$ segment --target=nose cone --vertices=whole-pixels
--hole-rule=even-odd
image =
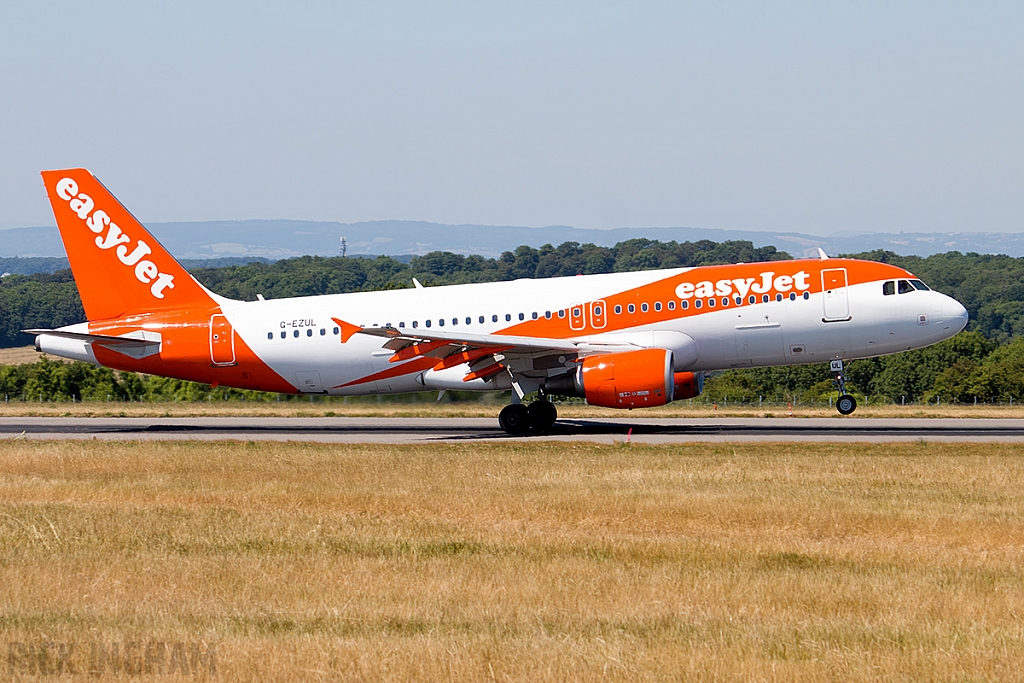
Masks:
[[[943,301],[941,307],[944,324],[949,330],[950,336],[964,329],[968,321],[968,313],[964,306],[954,299],[943,295]]]

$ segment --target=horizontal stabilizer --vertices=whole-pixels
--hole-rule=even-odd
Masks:
[[[162,341],[160,333],[141,331],[132,332],[124,336],[117,336],[101,335],[60,330],[44,329],[28,329],[21,331],[29,334],[40,335],[100,345],[113,351],[135,358],[142,358],[159,353]],[[43,350],[37,337],[37,350]],[[56,355],[63,355],[58,352]]]

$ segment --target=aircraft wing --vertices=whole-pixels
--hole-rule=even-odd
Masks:
[[[524,336],[465,333],[458,331],[379,327],[360,328],[335,319],[348,332],[345,339],[356,333],[379,337],[388,340],[383,346],[395,351],[390,362],[404,361],[419,357],[437,358],[436,371],[468,363],[470,371],[463,380],[487,379],[504,370],[510,358],[523,357],[536,358],[555,355],[566,356],[565,360],[574,360],[583,355],[630,350],[635,350],[638,346],[627,343],[605,343],[581,340],[529,337]]]

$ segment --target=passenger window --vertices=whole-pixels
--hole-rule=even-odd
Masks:
[[[919,280],[914,279],[909,282],[918,290],[923,291],[929,291],[929,287]]]
[[[552,313],[549,309],[548,311],[545,311],[545,318],[550,320],[552,317]]]
[[[498,315],[494,314],[493,316],[492,314],[492,322],[496,323],[497,321],[498,323]]]
[[[333,333],[335,336],[339,335],[340,331],[339,327],[334,327],[333,329]]]
[[[506,322],[510,322],[511,320],[511,314],[506,314],[505,317]]]
[[[895,281],[888,281],[883,284],[883,295],[895,295]]]
[[[738,296],[736,296],[735,299],[735,304],[737,305],[741,305],[742,303],[742,297]]]
[[[399,328],[403,328],[405,327],[405,323],[404,322],[400,322],[398,326]]]
[[[326,334],[326,329],[324,328],[320,328],[320,334],[321,336],[325,336]]]
[[[729,298],[725,297],[723,297],[721,301],[723,307],[728,306],[730,302]]]
[[[702,300],[698,299],[696,301],[695,299],[694,307],[699,310],[702,306]],[[684,303],[686,303],[685,300]]]
[[[683,299],[680,303],[681,308],[684,310],[688,309],[689,303],[688,305],[688,301],[684,300]]]
[[[752,295],[751,294],[748,298],[748,303],[751,304],[755,304],[756,302],[756,296]]]
[[[526,318],[525,317],[524,313],[519,313],[518,316],[519,320],[522,321]]]
[[[312,337],[313,333],[312,329],[311,328],[307,328],[307,337]]]
[[[413,321],[412,324],[412,328],[414,328],[414,329],[418,327],[418,321]]]
[[[432,327],[431,326],[431,320],[427,319],[425,322],[425,326],[428,328]]]
[[[662,310],[662,306],[661,302],[656,302],[654,306],[655,310],[656,311],[660,311]]]
[[[454,318],[454,316],[452,320],[452,325],[455,326],[458,324],[458,318]]]
[[[898,280],[898,293],[901,294],[912,292],[914,291],[914,289],[907,280]]]
[[[707,303],[708,307],[715,307],[716,303],[716,299],[710,298]]]
[[[614,310],[615,314],[621,314],[622,312],[622,306],[620,305],[615,305]]]
[[[780,302],[783,300],[783,296],[781,293],[777,293],[776,296],[776,302]]]
[[[295,329],[293,333],[293,337],[298,338],[299,336],[299,330]]]
[[[675,310],[676,304],[675,306],[675,301],[669,301],[667,305],[669,311],[670,310]]]
[[[565,318],[565,311],[564,309],[560,309],[558,312],[558,317],[561,318]]]
[[[443,327],[445,323],[444,319],[439,319],[438,323],[440,327]],[[428,322],[428,327],[429,325],[429,320]]]
[[[269,332],[268,335],[268,340],[272,340],[273,338],[273,332]]]
[[[537,320],[538,318],[538,313],[536,312],[532,312],[531,317],[533,320]]]
[[[484,324],[485,322],[485,317],[483,316],[479,316],[478,320],[479,324]]]
[[[286,333],[285,331],[281,331],[280,333],[280,337],[283,339],[286,338]]]
[[[790,302],[791,301],[795,301],[796,299],[796,294],[791,292],[789,295]]]
[[[594,315],[597,316],[601,316],[603,312],[603,310],[601,306],[595,306],[593,310]]]
[[[810,295],[809,292],[807,292],[805,291],[802,296],[804,300],[809,300]]]
[[[629,313],[635,313],[636,308],[634,304],[633,305],[632,303],[628,305],[627,309]]]
[[[768,294],[764,294],[762,297],[762,302],[765,303],[769,302],[770,298]]]
[[[641,311],[645,313],[648,312],[649,308],[648,304],[645,302],[641,304]]]

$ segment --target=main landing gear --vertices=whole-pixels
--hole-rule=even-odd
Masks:
[[[508,405],[500,412],[498,419],[500,427],[507,433],[511,435],[520,435],[530,433],[541,433],[553,426],[557,418],[557,411],[554,405],[544,397],[526,405],[521,403]]]
[[[851,414],[856,410],[857,404],[855,398],[846,392],[845,381],[844,364],[843,360],[832,360],[830,366],[830,370],[835,377],[835,381],[838,386],[840,394],[836,402],[836,407],[839,413],[843,415],[847,415]]]

